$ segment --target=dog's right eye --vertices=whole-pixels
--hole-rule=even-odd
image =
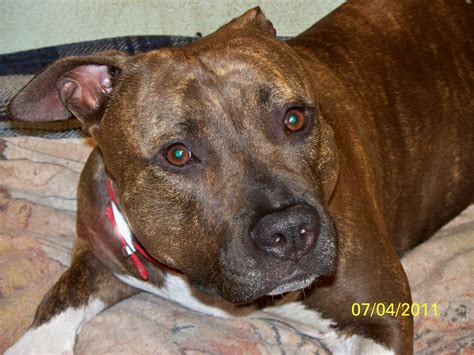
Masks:
[[[182,167],[188,164],[192,161],[192,153],[187,147],[182,144],[178,143],[171,146],[167,149],[166,154],[166,158],[169,163],[178,167]]]

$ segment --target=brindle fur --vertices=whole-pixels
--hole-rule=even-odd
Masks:
[[[348,2],[305,32],[285,44],[274,37],[274,28],[257,7],[210,35],[184,48],[164,49],[129,57],[119,52],[69,58],[57,62],[18,95],[11,107],[12,115],[24,120],[75,115],[99,142],[82,175],[79,188],[78,241],[72,267],[45,298],[37,313],[35,325],[51,317],[69,303],[75,306],[92,296],[104,299],[109,306],[131,291],[118,286],[115,298],[89,285],[86,268],[100,268],[99,289],[114,277],[102,265],[116,273],[139,275],[123,255],[103,212],[109,201],[106,191],[107,172],[111,177],[122,208],[135,235],[154,257],[184,272],[197,288],[238,303],[258,301],[291,269],[323,276],[302,302],[335,321],[340,332],[365,335],[403,354],[412,352],[412,319],[408,317],[352,317],[351,306],[354,302],[410,302],[410,290],[399,256],[422,242],[474,200],[474,8],[463,1],[420,0],[416,1],[365,0]],[[267,212],[301,202],[316,206],[326,224],[314,252],[296,264],[272,261],[254,251],[248,237],[248,227]],[[106,65],[117,69],[111,94],[96,94],[96,104],[85,108],[73,97],[63,95],[64,108],[55,88],[60,77],[77,77],[76,67],[87,64]],[[183,168],[170,167],[163,158],[163,148],[175,141],[185,142],[201,161]],[[304,107],[311,120],[306,131],[288,135],[280,125],[286,109],[292,106]],[[151,274],[150,281],[160,286],[165,272],[144,261]],[[74,277],[76,298],[69,298],[70,289],[63,280]]]

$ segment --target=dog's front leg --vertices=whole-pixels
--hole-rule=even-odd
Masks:
[[[72,354],[76,336],[80,330],[81,326],[104,309],[136,293],[137,290],[121,282],[90,252],[85,248],[78,248],[74,254],[71,266],[61,277],[45,296],[37,310],[33,323],[28,331],[10,348],[6,351],[5,355],[20,354]]]
[[[363,238],[358,238],[352,226],[352,231],[342,232],[339,255],[339,264],[335,277],[317,286],[304,302],[308,308],[320,312],[323,317],[334,321],[336,328],[343,334],[334,345],[335,352],[371,354],[411,354],[413,350],[413,320],[410,314],[403,314],[404,305],[411,305],[411,297],[408,282],[399,258],[385,236],[373,231],[366,231]]]

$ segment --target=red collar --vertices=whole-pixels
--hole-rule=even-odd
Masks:
[[[164,264],[152,257],[132,234],[128,225],[118,207],[118,202],[114,193],[110,177],[107,177],[107,190],[110,198],[110,202],[105,211],[108,218],[114,229],[115,233],[120,239],[124,256],[129,257],[135,267],[143,280],[148,280],[149,273],[143,264],[137,253],[144,257],[148,261],[168,271],[181,274],[182,272]],[[126,224],[126,230],[125,232],[123,224]]]

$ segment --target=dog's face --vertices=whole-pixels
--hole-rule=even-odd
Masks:
[[[122,209],[135,235],[155,258],[183,272],[197,288],[237,303],[245,303],[267,294],[277,294],[308,286],[319,276],[334,272],[336,256],[336,235],[326,208],[337,177],[337,161],[332,132],[320,115],[314,83],[300,59],[290,47],[273,36],[273,28],[258,10],[254,9],[207,37],[188,47],[162,50],[129,57],[119,56],[120,66],[106,63],[69,66],[56,85],[67,109],[82,120],[86,128],[96,137],[108,170],[115,182]],[[100,86],[92,90],[88,87],[90,80],[99,82]],[[113,76],[110,66],[120,69]],[[85,111],[83,106],[87,100],[91,103]]]

